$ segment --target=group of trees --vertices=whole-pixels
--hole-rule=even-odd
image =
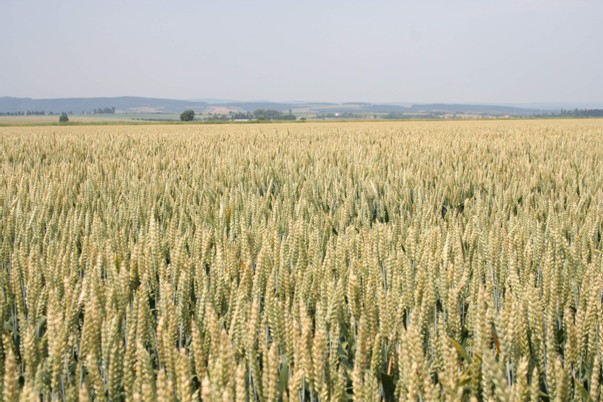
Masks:
[[[394,112],[390,112],[380,117],[386,119],[392,120],[415,119],[436,119],[443,118],[445,114],[440,112],[426,113],[414,113]]]
[[[21,116],[40,115],[46,115],[46,111],[26,111],[24,112],[0,112],[0,116]]]
[[[56,113],[52,112],[47,113],[44,111],[27,111],[25,112],[0,112],[0,116],[36,116],[53,115]],[[65,123],[69,121],[68,114],[64,112],[59,116],[59,122],[61,123]]]
[[[115,114],[115,107],[104,107],[106,108],[101,108],[95,109],[93,110],[93,114]]]
[[[288,113],[284,113],[277,110],[271,109],[259,109],[252,112],[231,112],[227,115],[220,115],[220,118],[216,115],[210,115],[210,119],[223,120],[256,120],[260,121],[273,120],[295,120],[298,118],[294,115],[290,109]]]
[[[224,121],[247,120],[254,120],[256,119],[255,115],[251,112],[244,112],[230,112],[229,114],[225,114],[211,113],[207,116],[207,120],[212,121]]]
[[[290,110],[286,113],[276,110],[270,109],[259,109],[253,112],[231,112],[228,114],[208,114],[208,120],[215,121],[249,120],[267,121],[270,120],[296,120],[297,118]],[[189,109],[184,111],[180,116],[180,121],[192,121],[195,117],[195,112]]]
[[[328,113],[322,113],[317,115],[316,118],[321,119],[354,119],[367,118],[367,115],[359,113],[347,112],[343,112],[335,113],[332,112]]]
[[[581,117],[603,117],[603,109],[581,109],[567,110],[561,109],[560,113],[559,114],[560,116]]]
[[[253,112],[255,119],[260,120],[296,120],[296,116],[292,114],[290,109],[288,113],[284,113],[276,110],[270,109],[259,109]]]
[[[231,112],[229,116],[230,120],[250,120],[254,119],[254,117],[253,113],[249,112]]]

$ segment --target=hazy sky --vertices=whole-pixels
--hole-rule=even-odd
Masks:
[[[303,100],[333,101],[522,103],[539,102],[603,102],[603,0],[478,0],[364,1],[182,0],[130,1],[126,0],[66,1],[2,0],[0,7],[0,96],[44,97],[83,97],[131,95],[186,99],[209,98],[282,101]]]

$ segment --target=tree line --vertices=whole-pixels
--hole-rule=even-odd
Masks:
[[[0,112],[0,116],[26,116],[51,115],[55,115],[60,114],[55,112],[48,112],[41,110],[27,110],[29,111],[5,112]],[[93,109],[93,114],[115,114],[115,107],[106,107],[104,108]],[[85,111],[82,111],[82,115],[86,113]],[[68,112],[71,114],[73,112]]]
[[[93,111],[93,114],[115,114],[115,107],[107,107],[103,108],[100,108],[96,109],[96,107]]]
[[[46,115],[46,111],[26,111],[24,112],[0,112],[0,116],[21,116],[40,115]]]
[[[573,110],[569,110],[561,109],[559,116],[580,117],[603,117],[603,109],[577,109],[577,108]]]
[[[293,114],[291,110],[284,112],[272,109],[258,109],[252,112],[247,111],[231,112],[228,114],[209,114],[207,119],[213,121],[222,121],[245,120],[270,121],[271,120],[296,120],[297,116]]]

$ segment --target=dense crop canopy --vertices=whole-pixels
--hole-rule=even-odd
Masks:
[[[556,400],[601,398],[603,343],[603,123],[599,121],[551,121],[155,126],[0,128],[0,398],[4,400],[127,400],[288,401],[457,400],[534,400],[547,396]]]

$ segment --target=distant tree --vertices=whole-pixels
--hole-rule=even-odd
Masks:
[[[59,122],[61,123],[65,123],[69,121],[69,119],[67,113],[62,113],[59,118]]]
[[[194,120],[195,114],[195,112],[194,111],[189,109],[190,110],[185,110],[180,116],[180,120],[183,121],[190,121]]]

